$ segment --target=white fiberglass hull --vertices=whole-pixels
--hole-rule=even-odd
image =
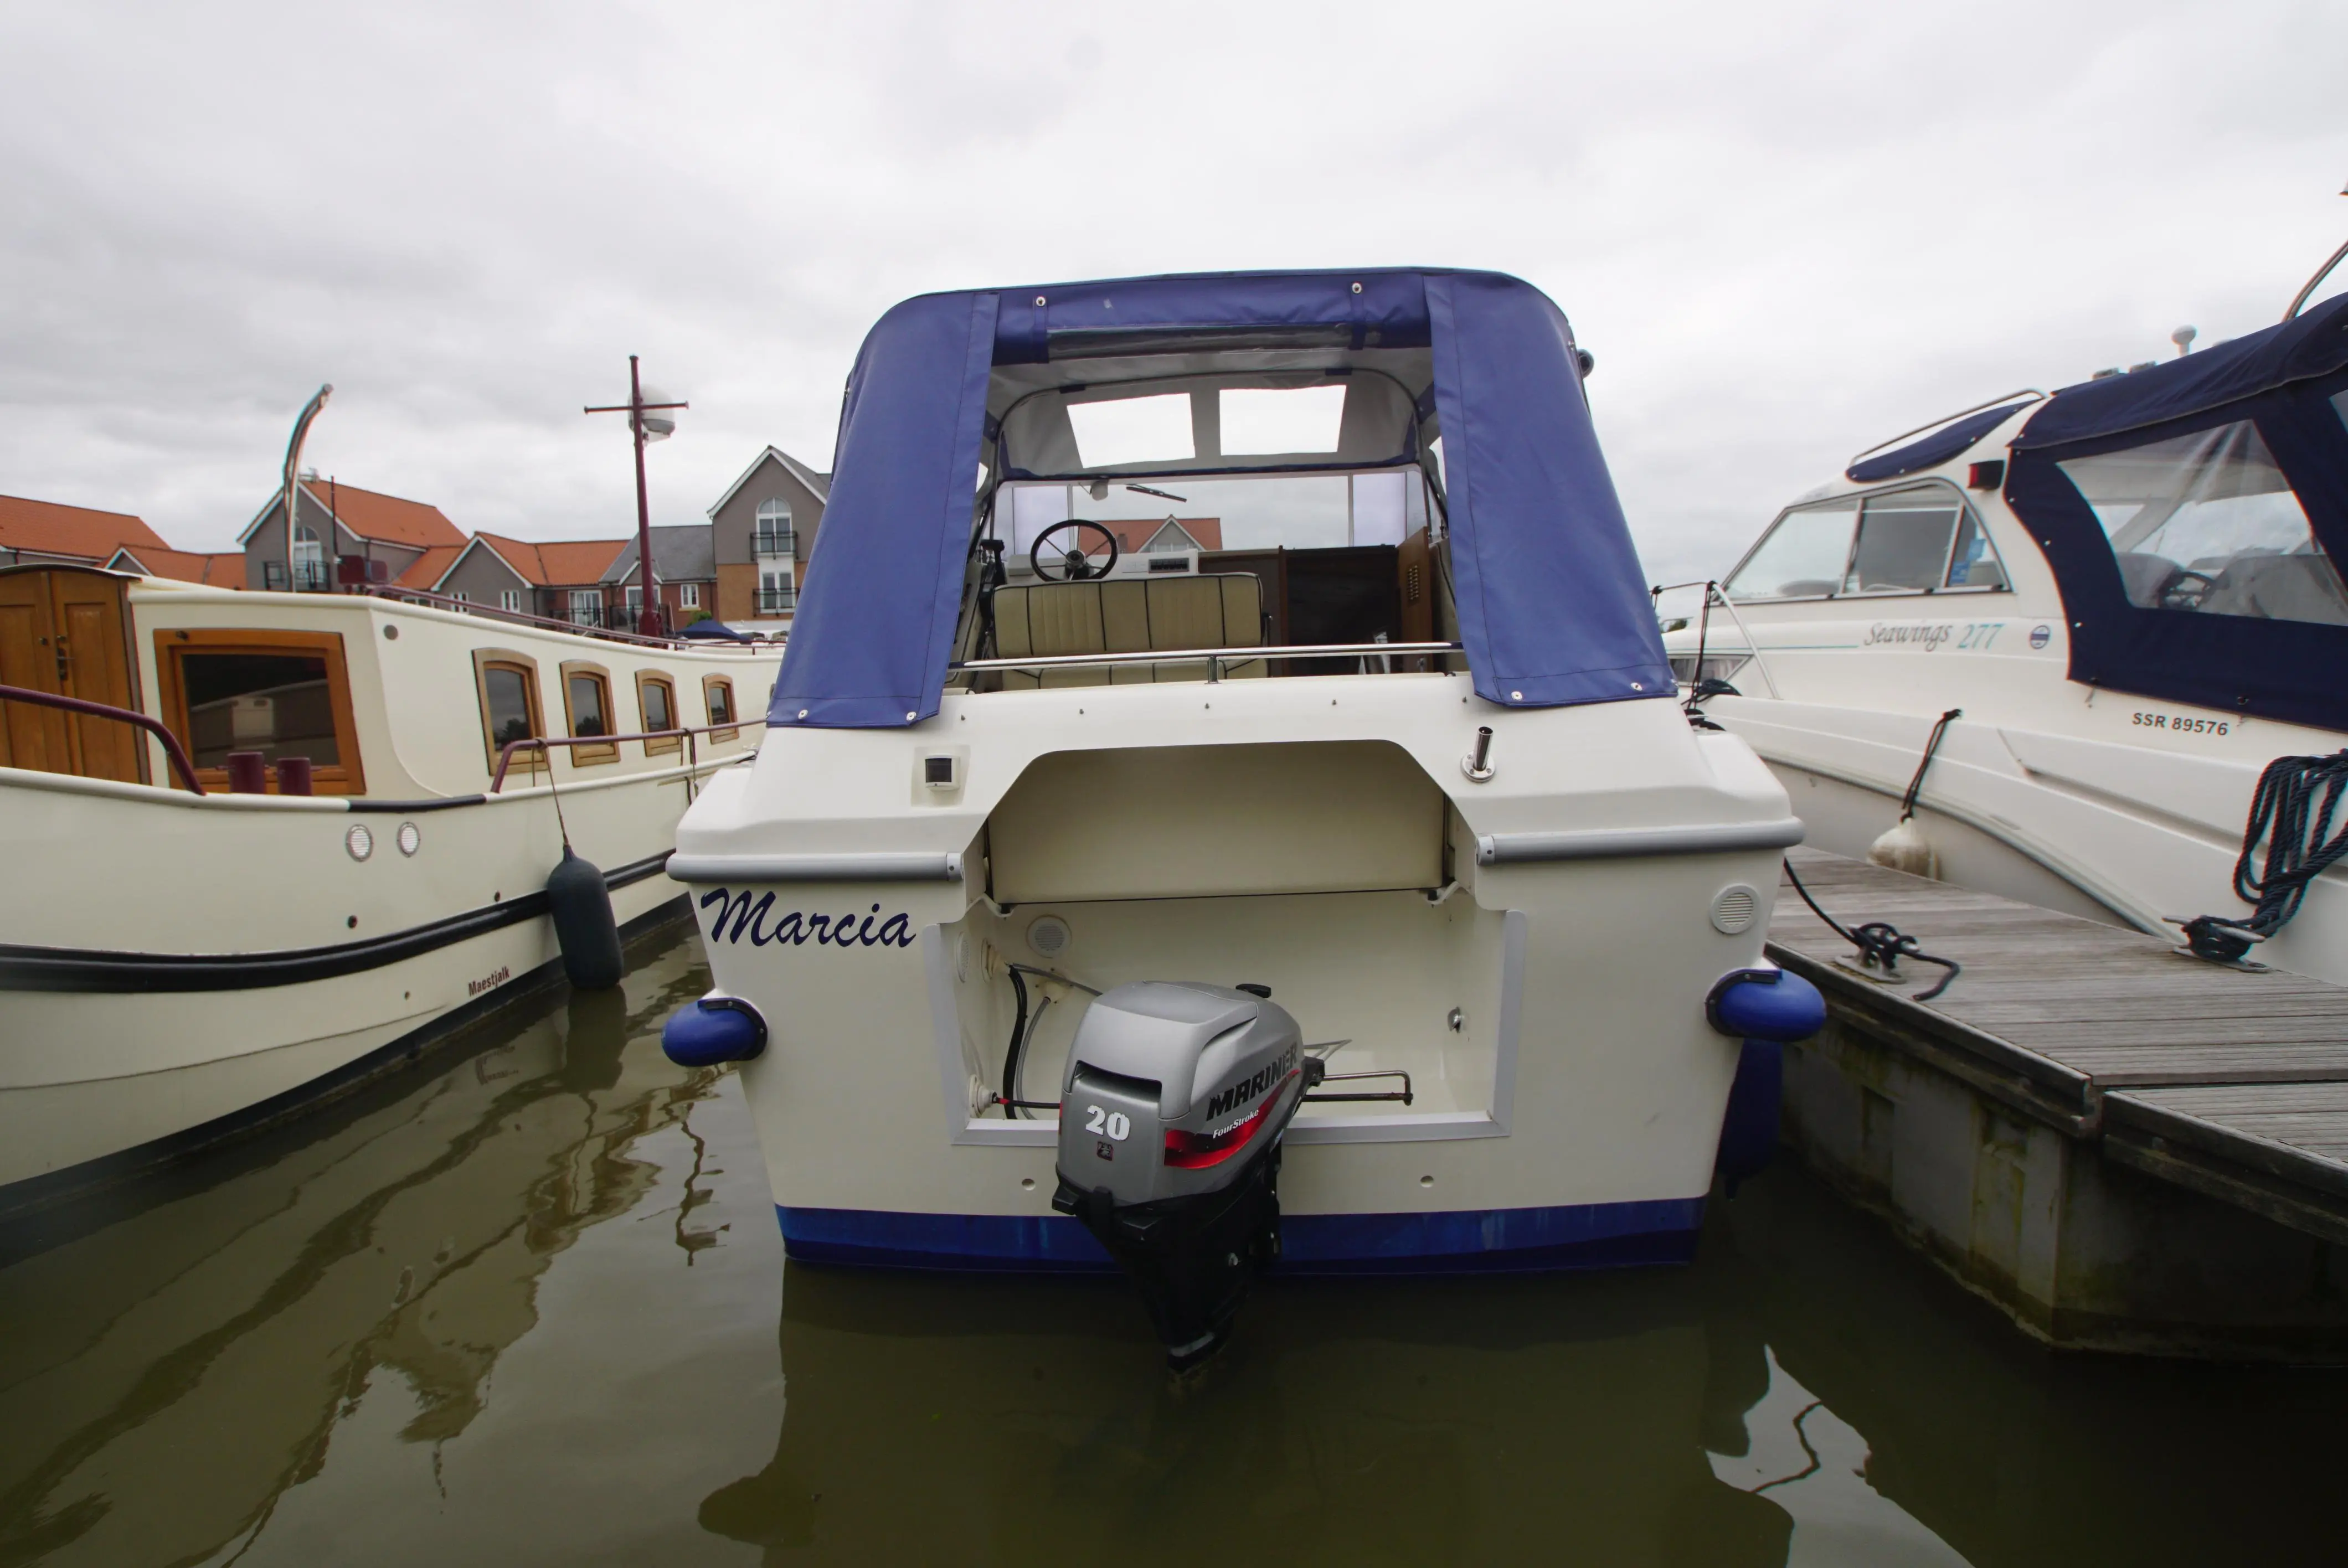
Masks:
[[[1267,984],[1314,1043],[1342,1040],[1332,1071],[1411,1072],[1414,1103],[1307,1104],[1287,1134],[1282,1188],[1284,1265],[1334,1270],[1572,1266],[1687,1256],[1709,1185],[1740,1047],[1706,1025],[1704,994],[1724,973],[1758,962],[1780,846],[1795,833],[1782,792],[1741,742],[1694,733],[1667,700],[1503,712],[1471,701],[1466,678],[1440,674],[1114,686],[947,696],[938,719],[901,731],[788,729],[769,734],[756,767],[719,779],[685,818],[672,874],[689,879],[718,989],[748,999],[770,1022],[771,1043],[743,1069],[788,1244],[795,1256],[885,1265],[1032,1268],[1106,1266],[1077,1221],[1053,1213],[1058,1081],[1084,998],[1068,993],[1035,1025],[1019,1090],[1046,1107],[1010,1121],[997,1105],[1014,1007],[1004,961],[1052,968],[1094,988],[1147,978]],[[1423,884],[1383,869],[1424,800],[1428,872]],[[941,749],[964,757],[966,786],[925,794],[919,759]],[[1480,723],[1495,729],[1491,782],[1469,781],[1460,764]],[[1747,887],[1756,917],[1728,934],[1710,920],[1716,898]],[[1068,934],[1056,954],[1035,946],[1053,919]]]
[[[2207,913],[2241,918],[2250,909],[2231,888],[2250,801],[2271,749],[2323,750],[2327,736],[2256,733],[2284,728],[2178,712],[2174,705],[2107,695],[2102,722],[2083,713],[2072,733],[1985,721],[1997,708],[1978,700],[1951,726],[1931,766],[1916,816],[1940,856],[1942,879],[2065,912],[2175,937],[2178,922]],[[1708,714],[1747,741],[1779,776],[1817,846],[1859,857],[1893,823],[1934,721],[1920,714],[1725,697],[1706,704]],[[2348,983],[2348,884],[2336,872],[2315,879],[2295,917],[2254,953],[2261,963],[2338,983]],[[2158,748],[2103,734],[2116,721],[2162,741]],[[2137,713],[2185,723],[2186,733],[2133,721]]]

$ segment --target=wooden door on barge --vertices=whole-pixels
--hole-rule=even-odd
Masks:
[[[126,578],[89,569],[61,566],[15,569],[0,573],[0,683],[136,710],[127,632]],[[144,778],[140,733],[119,721],[12,702],[0,704],[0,765],[131,782]]]

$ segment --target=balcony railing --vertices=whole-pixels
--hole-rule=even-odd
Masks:
[[[796,591],[794,588],[763,589],[757,593],[757,610],[761,615],[790,612],[795,610]]]
[[[324,591],[331,586],[331,571],[324,561],[298,560],[293,563],[292,584],[293,591]],[[288,587],[287,563],[281,560],[270,560],[263,563],[264,589],[283,592]]]
[[[796,534],[794,529],[763,529],[754,532],[752,543],[754,556],[763,558],[796,557]]]

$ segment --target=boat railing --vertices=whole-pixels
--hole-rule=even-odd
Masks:
[[[467,614],[599,639],[666,649],[717,649],[755,645],[717,639],[696,639],[685,637],[681,630],[658,637],[614,627],[496,607],[433,591],[374,583],[355,589],[366,596],[427,605]],[[615,607],[613,612],[634,617],[635,610],[620,611]]]
[[[1206,661],[1209,683],[1220,682],[1226,666],[1274,658],[1357,657],[1389,661],[1385,669],[1390,672],[1392,657],[1447,654],[1464,651],[1457,642],[1402,642],[1375,641],[1329,644],[1244,646],[1130,651],[1094,654],[1048,655],[962,661],[948,665],[950,673],[1130,666]]]
[[[103,703],[10,685],[0,685],[0,701],[14,701],[132,724],[151,733],[161,743],[175,773],[192,794],[205,794],[191,763],[178,736],[159,721],[142,712]]]
[[[614,747],[623,743],[645,743],[682,739],[686,752],[688,772],[698,767],[696,736],[724,732],[730,734],[748,726],[766,724],[763,719],[743,718],[726,723],[627,734],[561,737],[532,737],[508,742],[501,746],[489,793],[499,794],[514,756],[520,752],[532,750],[543,752],[555,747]]]
[[[1715,602],[1726,610],[1744,640],[1746,648],[1767,686],[1772,700],[1781,696],[1759,644],[1742,620],[1734,603],[1715,579],[1699,579],[1677,584],[1656,586],[1651,589],[1651,599],[1659,602],[1662,594],[1694,588],[1704,589],[1706,596],[1706,610]],[[1696,680],[1701,680],[1701,669],[1696,671]]]

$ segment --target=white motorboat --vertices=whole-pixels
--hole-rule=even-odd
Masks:
[[[60,566],[0,570],[0,853],[11,894],[0,914],[0,1211],[16,1210],[120,1174],[273,1116],[410,1057],[430,1041],[559,972],[552,874],[567,865],[591,903],[604,889],[620,931],[682,911],[659,873],[691,793],[716,770],[747,758],[777,662],[766,649],[601,635],[382,595],[249,593]]]
[[[2017,393],[1860,455],[1841,477],[1786,507],[1735,569],[1704,591],[1665,641],[1703,712],[1753,745],[1785,784],[1814,845],[2106,922],[2186,937],[2202,957],[2254,961],[2348,984],[2348,880],[2325,867],[2346,848],[2348,603],[2338,566],[2348,535],[2348,296],[2241,339],[2044,395]]]
[[[808,1260],[922,1267],[1129,1269],[1178,1364],[1211,1351],[1258,1266],[1344,1271],[1551,1268],[1686,1258],[1738,1081],[1766,1100],[1753,1125],[1774,1128],[1773,1050],[1737,1040],[1814,1028],[1817,993],[1761,960],[1779,852],[1801,835],[1780,788],[1740,740],[1686,722],[1582,396],[1583,361],[1557,307],[1520,281],[1474,272],[1381,271],[1176,277],[927,295],[895,307],[867,338],[848,388],[832,494],[756,765],[716,777],[684,819],[670,875],[692,885],[717,989],[668,1026],[680,1061],[742,1060],[789,1254]]]

